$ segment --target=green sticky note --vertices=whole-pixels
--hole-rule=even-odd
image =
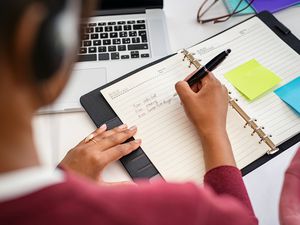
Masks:
[[[237,89],[250,100],[253,100],[266,92],[276,85],[281,81],[281,78],[263,66],[258,62],[254,58],[225,74],[225,78]]]

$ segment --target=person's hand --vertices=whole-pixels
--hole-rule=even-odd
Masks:
[[[67,170],[70,170],[101,183],[104,183],[101,178],[101,174],[105,167],[112,162],[116,161],[135,150],[140,146],[142,140],[137,140],[124,143],[127,140],[133,136],[137,132],[137,128],[133,127],[128,129],[126,125],[122,125],[112,130],[106,131],[107,127],[104,125],[88,136],[89,138],[84,140],[79,143],[76,147],[69,151],[65,157],[62,161],[59,166]]]
[[[200,136],[204,154],[204,158],[207,171],[214,168],[225,165],[236,166],[230,143],[226,129],[226,122],[228,106],[228,90],[216,79],[212,73],[210,73],[200,82],[191,87],[190,88],[186,81],[181,81],[176,84],[176,90],[182,102],[184,108],[188,117],[195,126]]]
[[[196,127],[197,131],[199,132],[200,136],[214,134],[217,132],[226,132],[226,121],[228,106],[228,92],[226,88],[215,77],[212,72],[202,79],[202,81],[190,87],[186,81],[181,81],[176,84],[176,90],[181,100],[185,110],[188,117]]]

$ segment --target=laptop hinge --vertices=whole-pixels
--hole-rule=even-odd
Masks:
[[[129,8],[125,9],[120,9],[108,10],[104,10],[96,11],[94,14],[94,16],[102,16],[115,15],[132,14],[139,14],[146,13],[146,9],[144,8]]]

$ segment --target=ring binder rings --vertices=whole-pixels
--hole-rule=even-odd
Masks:
[[[258,125],[256,119],[250,117],[237,103],[238,99],[234,99],[230,96],[231,92],[230,91],[228,92],[229,96],[229,103],[238,113],[245,121],[246,123],[244,127],[245,128],[249,125],[253,131],[251,134],[252,137],[255,133],[259,136],[260,140],[259,143],[265,142],[269,147],[271,149],[266,153],[270,155],[271,155],[279,151],[279,148],[275,145],[271,139],[270,140],[271,135],[267,135],[263,130],[263,127]],[[193,56],[194,54],[185,49],[183,49],[178,52],[184,55],[183,57],[183,61],[188,60],[189,62],[189,66],[190,68],[192,64],[196,69],[200,69],[202,66],[200,62]]]

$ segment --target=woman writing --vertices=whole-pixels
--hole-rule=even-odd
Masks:
[[[40,41],[37,49],[36,43],[49,21],[47,16],[65,6],[65,0],[13,0],[0,2],[0,97],[1,101],[0,118],[0,223],[13,225],[22,224],[90,224],[153,224],[157,225],[176,224],[237,224],[244,225],[257,224],[240,172],[236,167],[226,129],[226,117],[228,104],[227,91],[211,73],[191,89],[185,81],[177,82],[176,89],[188,117],[193,123],[202,142],[207,173],[204,178],[204,189],[192,183],[178,184],[166,183],[162,181],[154,184],[142,183],[135,185],[121,185],[107,186],[101,180],[101,173],[108,164],[132,152],[140,146],[141,139],[122,144],[136,133],[138,128],[124,125],[107,132],[105,123],[93,133],[96,144],[92,141],[82,141],[68,153],[60,164],[60,169],[54,171],[42,165],[37,156],[37,151],[34,144],[31,124],[35,111],[41,107],[52,103],[58,96],[67,82],[76,56],[76,48],[65,58],[58,57],[57,62],[59,66],[41,78],[43,72],[36,73],[41,57],[36,57],[35,52],[48,47],[46,41]],[[92,5],[89,1],[84,1],[81,17],[86,17]],[[50,28],[48,35],[54,35]]]

